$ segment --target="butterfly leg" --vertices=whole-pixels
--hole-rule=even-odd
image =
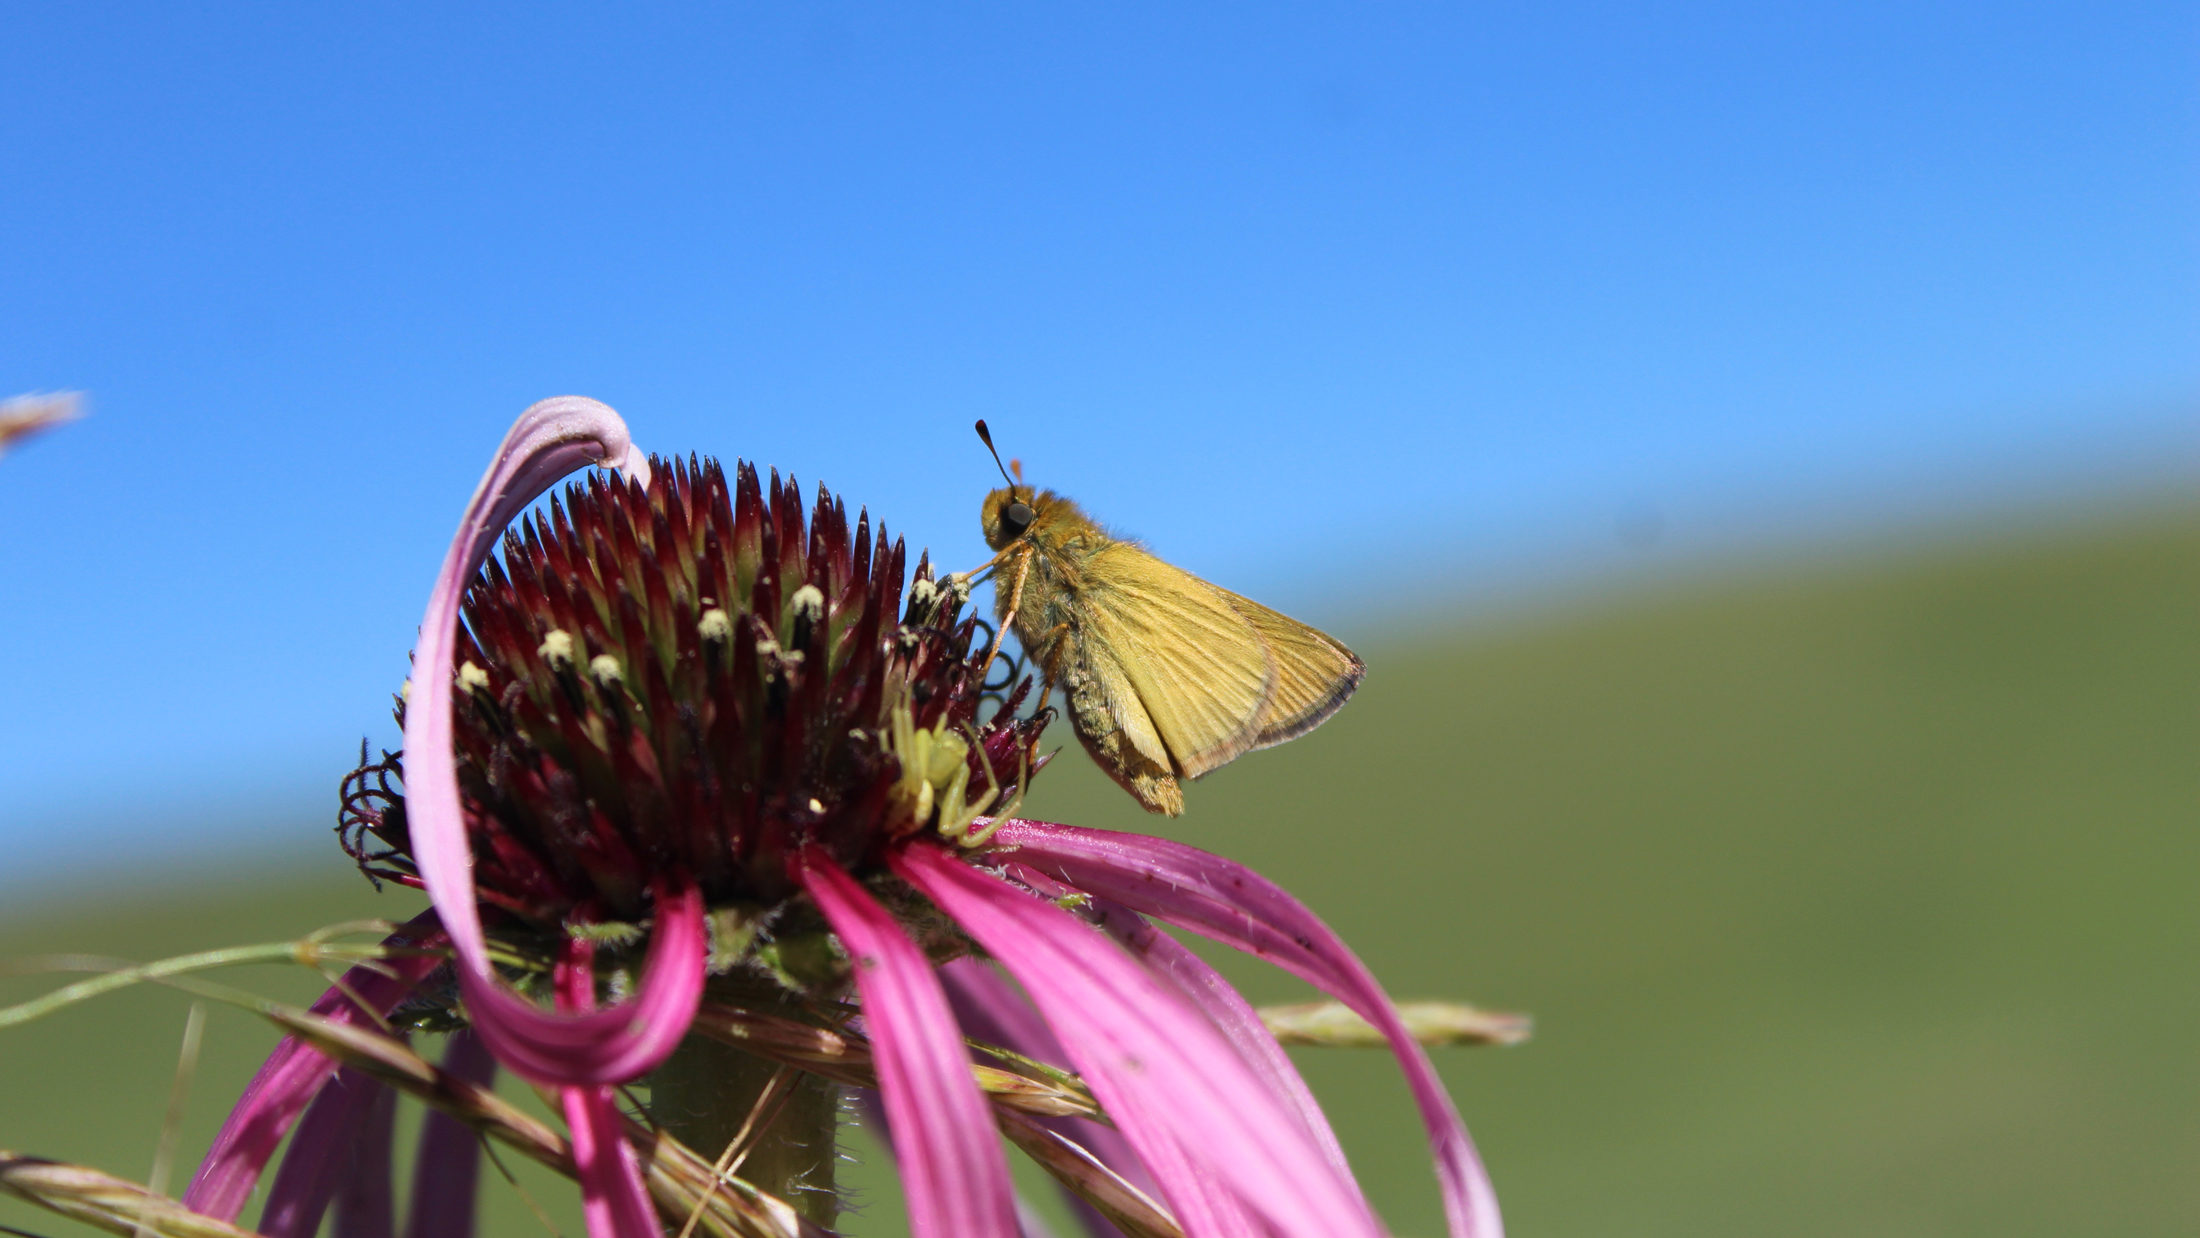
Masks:
[[[1038,698],[1039,704],[1043,707],[1055,688],[1060,677],[1062,642],[1072,628],[1072,624],[1066,621],[1057,625],[1029,646],[1030,657],[1041,667],[1042,688]]]
[[[1031,563],[1031,556],[1027,553],[1019,558],[1015,575],[1008,602],[988,653],[978,673],[979,681],[983,682],[986,675],[1017,615],[1023,589]]]
[[[973,585],[980,582],[998,568],[1017,548],[1012,546],[999,552],[990,559],[974,568],[958,573],[951,573],[949,578]]]

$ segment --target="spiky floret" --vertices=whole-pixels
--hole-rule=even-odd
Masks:
[[[860,511],[851,530],[844,504],[820,486],[806,523],[798,485],[738,463],[731,484],[717,462],[655,462],[649,484],[594,475],[505,535],[502,560],[487,562],[466,594],[455,715],[459,780],[480,898],[536,928],[646,918],[653,883],[670,871],[695,881],[713,905],[779,903],[795,890],[787,865],[796,849],[813,843],[854,872],[879,871],[881,847],[936,827],[959,833],[981,787],[1005,799],[1030,777],[1029,748],[1044,720],[1015,720],[1013,704],[979,725],[980,680],[962,593],[919,560],[904,604],[905,547]],[[389,782],[401,757],[362,767],[346,785],[345,844],[369,873],[417,885],[401,797]],[[943,752],[961,758],[963,777],[940,765]]]

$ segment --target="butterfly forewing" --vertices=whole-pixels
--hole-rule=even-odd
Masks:
[[[1276,674],[1272,690],[1257,724],[1258,731],[1250,747],[1263,748],[1279,744],[1314,729],[1344,705],[1364,676],[1364,663],[1346,647],[1320,631],[1241,596],[1220,588],[1216,590],[1259,632],[1276,664]]]
[[[1262,715],[1276,685],[1277,667],[1256,627],[1215,587],[1126,543],[1115,543],[1096,554],[1081,615],[1090,663],[1112,662],[1122,670],[1168,750],[1170,761],[1181,776],[1196,777],[1227,762],[1256,744]]]

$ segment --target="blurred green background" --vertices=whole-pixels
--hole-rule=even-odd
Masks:
[[[1429,613],[1360,642],[1372,670],[1358,700],[1314,737],[1243,761],[1194,788],[1177,835],[1245,860],[1293,889],[1354,943],[1397,996],[1458,997],[1536,1015],[1539,1035],[1522,1048],[1441,1050],[1438,1060],[1488,1158],[1515,1234],[2095,1235],[2200,1233],[2200,1058],[2193,1049],[2200,925],[2192,893],[2200,783],[2191,751],[2200,699],[2200,510],[2166,506],[1946,537],[1932,545],[1725,569],[1460,621]],[[187,999],[139,990],[0,1035],[0,1145],[142,1176],[151,1161]],[[114,883],[8,910],[0,956],[70,948],[145,957],[292,935],[351,915],[409,915],[414,895],[373,895],[333,847],[316,870],[115,875]],[[1400,1234],[1441,1233],[1433,1181],[1404,1090],[1385,1055],[1331,1049],[1299,1053],[1378,1205]],[[179,1182],[273,1035],[240,1013],[216,1009],[183,1137]],[[1072,748],[1034,790],[1031,814],[1119,829],[1154,826]],[[900,1233],[891,1179],[859,1140],[851,1234]],[[493,1233],[542,1233],[508,1187],[488,1185]],[[1256,1001],[1297,1000],[1307,991],[1278,973],[1230,965]],[[22,1205],[0,1200],[0,1222],[52,1235],[87,1231]],[[529,1176],[564,1234],[579,1233],[570,1189]],[[291,971],[238,977],[298,997],[317,987]],[[9,977],[0,996],[16,999],[46,984]]]

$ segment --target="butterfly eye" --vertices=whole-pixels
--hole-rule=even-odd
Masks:
[[[1005,531],[1011,537],[1021,536],[1033,519],[1033,511],[1027,504],[1018,501],[1009,504],[1003,512],[1002,518]]]

